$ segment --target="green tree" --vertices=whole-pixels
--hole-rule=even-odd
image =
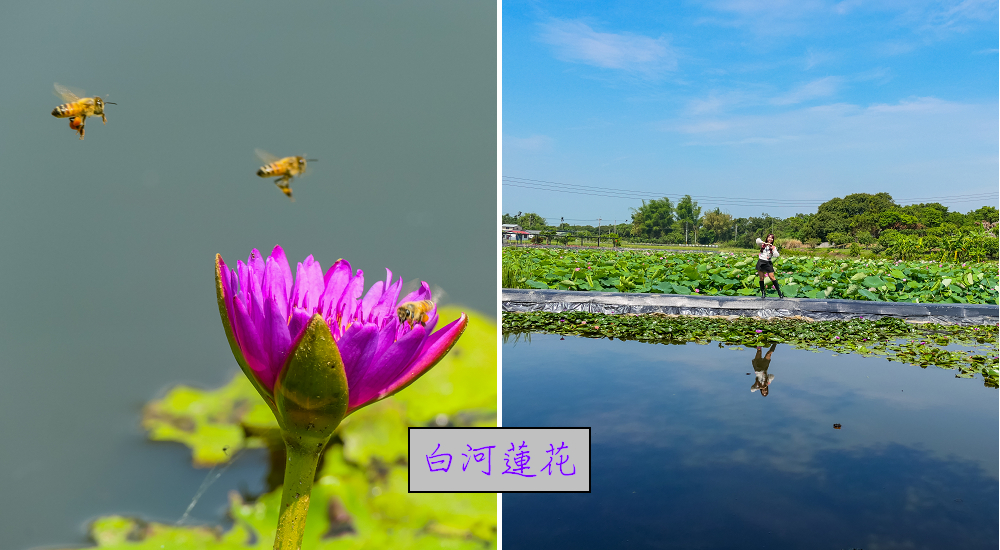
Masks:
[[[705,229],[712,232],[712,243],[726,235],[731,234],[733,227],[733,219],[730,214],[721,212],[718,207],[711,211],[705,214],[702,219],[702,224]]]
[[[690,195],[686,195],[678,201],[675,211],[679,223],[683,224],[683,229],[685,233],[685,244],[688,243],[687,233],[691,230],[697,230],[697,223],[700,218],[701,209],[698,205],[697,201],[693,201]]]
[[[884,211],[898,208],[891,196],[887,193],[868,194],[863,192],[829,200],[818,207],[817,212],[806,228],[804,236],[808,238],[818,238],[827,241],[827,234],[837,232],[846,233],[851,231],[852,219],[859,229],[872,230],[872,216],[878,217]]]
[[[546,228],[547,226],[544,218],[535,213],[525,213],[517,217],[516,223],[526,230],[540,230]]]
[[[674,208],[669,198],[653,199],[648,202],[644,200],[641,207],[631,209],[633,221],[633,235],[638,227],[638,236],[654,239],[661,237],[669,231],[674,219]]]
[[[1000,212],[997,207],[989,206],[984,206],[976,210],[970,211],[965,217],[974,223],[979,223],[983,221],[994,223],[1000,221]]]

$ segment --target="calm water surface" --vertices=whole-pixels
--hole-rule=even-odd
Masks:
[[[952,371],[889,362],[883,359],[809,352],[778,345],[767,362],[765,347],[759,360],[753,347],[740,351],[695,345],[674,346],[532,334],[530,342],[509,340],[503,347],[503,426],[592,426],[592,494],[504,494],[503,501],[504,548],[866,548],[996,548],[998,537],[998,393],[978,379],[956,379]]]

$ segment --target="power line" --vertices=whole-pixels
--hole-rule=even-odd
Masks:
[[[598,187],[545,182],[504,177],[503,185],[508,186],[567,193],[637,200],[642,199],[646,200],[667,197],[681,198],[685,195],[674,193],[656,193],[645,191],[632,191]],[[727,205],[742,206],[817,206],[825,201],[817,200],[789,200],[762,198],[758,199],[750,198],[720,197],[692,195],[693,200],[708,200]]]
[[[679,198],[684,195],[673,193],[655,193],[647,191],[636,191],[578,184],[570,184],[510,176],[503,176],[503,185],[513,187],[555,192],[637,200],[643,200],[664,197],[675,197]],[[818,206],[829,200],[789,199],[766,198],[726,197],[691,195],[691,198],[715,203],[726,206],[804,207]],[[902,199],[895,199],[902,204],[911,204],[929,201],[966,202],[980,202],[998,197],[998,192],[985,192],[983,193]]]

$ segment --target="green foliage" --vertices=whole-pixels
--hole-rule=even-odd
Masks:
[[[775,319],[677,316],[671,315],[607,315],[578,312],[551,313],[547,312],[523,313],[503,312],[502,329],[504,334],[549,333],[599,338],[604,337],[667,344],[701,343],[718,342],[738,349],[782,343],[801,349],[815,350],[824,349],[866,356],[883,356],[894,361],[959,370],[957,377],[970,377],[977,373],[983,377],[985,386],[998,388],[998,330],[996,326],[963,326],[928,324],[911,324],[894,318],[883,318],[877,321],[854,319],[846,321],[812,321],[797,319]],[[960,344],[971,349],[960,350],[946,349],[950,344]]]
[[[730,214],[721,212],[719,208],[705,214],[702,219],[702,225],[706,230],[712,232],[711,242],[713,243],[723,238],[727,238],[731,237],[733,230],[733,219]]]
[[[641,207],[631,209],[633,220],[633,228],[631,232],[633,236],[650,239],[657,239],[667,234],[670,230],[674,221],[674,206],[668,197],[659,200],[655,199],[643,202]]]
[[[827,234],[827,240],[833,244],[838,245],[844,245],[853,242],[852,238],[848,233],[842,232],[837,231]]]
[[[510,260],[502,265],[501,274],[501,288],[527,288],[525,284],[527,279],[524,267],[522,263],[518,258],[521,251],[517,253],[512,253]]]
[[[756,258],[752,255],[680,253],[637,251],[566,250],[543,249],[518,251],[524,255],[514,257],[510,251],[503,252],[503,262],[520,261],[525,287],[571,290],[689,294],[697,287],[702,295],[752,295],[757,284],[754,268]],[[935,261],[896,261],[866,258],[845,260],[783,255],[774,262],[779,282],[787,295],[812,298],[834,298],[899,302],[996,304],[998,297],[997,262],[940,263]]]
[[[496,325],[480,314],[470,311],[468,328],[450,353],[434,368],[401,393],[352,414],[343,421],[325,455],[322,469],[313,490],[303,548],[322,550],[374,548],[427,549],[450,548],[471,550],[496,547],[496,497],[492,494],[409,494],[406,482],[407,427],[443,423],[456,426],[494,426],[496,422]],[[196,465],[207,466],[224,462],[242,447],[278,444],[274,417],[241,372],[230,383],[217,390],[209,391],[180,386],[145,408],[143,422],[152,439],[176,441],[192,447]],[[90,535],[100,549],[269,549],[274,538],[281,495],[280,487],[249,503],[233,491],[229,513],[234,522],[231,529],[172,526],[116,516],[101,517],[90,525]],[[442,318],[456,318],[461,310],[444,306],[439,312]]]
[[[676,208],[677,222],[675,226],[679,232],[688,232],[688,239],[684,242],[697,242],[697,238],[692,236],[697,230],[702,208],[698,205],[697,201],[693,201],[691,195],[685,195],[679,200]]]
[[[874,237],[867,231],[862,230],[855,233],[854,237],[856,242],[862,245],[869,245],[875,242]]]

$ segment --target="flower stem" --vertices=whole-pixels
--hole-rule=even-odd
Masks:
[[[286,456],[285,472],[277,530],[273,548],[277,550],[300,550],[304,534],[312,487],[318,462],[323,450],[323,445],[303,445],[285,440]]]

